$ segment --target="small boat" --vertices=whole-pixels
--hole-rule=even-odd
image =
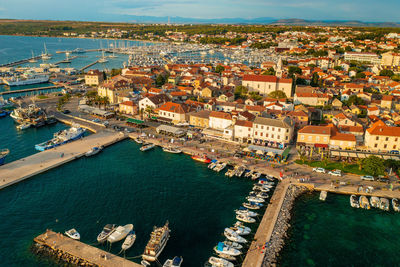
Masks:
[[[379,208],[380,202],[380,201],[379,197],[372,196],[370,199],[370,205],[374,208]]]
[[[116,224],[108,224],[106,225],[105,225],[102,231],[97,237],[97,241],[100,243],[102,243],[106,241],[109,235],[110,236],[112,234],[116,227]]]
[[[75,230],[77,229],[72,228],[74,229],[71,229],[65,232],[65,234],[69,237],[73,239],[78,240],[80,239],[80,234]]]
[[[359,201],[356,195],[351,195],[350,197],[350,201],[351,207],[356,208],[360,208]]]
[[[107,239],[108,242],[113,243],[117,242],[123,239],[127,236],[129,232],[133,230],[133,224],[128,224],[124,226],[118,226],[115,230]]]
[[[241,204],[246,208],[255,210],[260,209],[263,205],[260,203],[251,202],[249,203],[245,202]]]
[[[155,147],[155,144],[151,143],[146,143],[148,144],[143,144],[143,145],[140,149],[140,151],[145,152],[143,151],[147,151]]]
[[[237,214],[239,215],[236,215],[236,219],[240,221],[242,221],[248,223],[253,223],[257,221],[253,218],[252,217],[241,214]]]
[[[327,191],[321,191],[319,199],[322,201],[325,201],[327,196]]]
[[[173,260],[169,259],[164,263],[163,267],[180,267],[183,261],[183,257],[180,257],[176,256],[172,259]]]
[[[380,209],[385,211],[389,211],[390,207],[389,200],[386,198],[381,197],[380,199],[380,203],[379,207]]]
[[[28,122],[24,122],[24,123],[18,125],[15,127],[19,130],[23,130],[28,128],[31,127],[32,124]]]
[[[212,160],[205,155],[201,156],[197,156],[195,155],[191,157],[193,159],[197,161],[199,161],[205,163],[210,163],[211,161]]]
[[[243,246],[236,242],[228,241],[227,241],[222,242],[226,245],[239,250],[243,248]]]
[[[237,256],[243,253],[239,250],[226,245],[222,242],[219,242],[217,246],[214,247],[214,251],[217,253],[221,253],[226,254],[232,256]]]
[[[245,198],[250,202],[262,203],[266,201],[262,198],[257,197],[253,196],[249,196]]]
[[[225,236],[228,240],[239,243],[247,243],[247,241],[246,239],[242,237],[234,231],[233,230],[229,228],[225,228],[224,233]]]
[[[253,190],[255,191],[251,191],[249,195],[250,196],[257,197],[265,199],[269,197],[268,193],[267,192],[263,192],[258,190]]]
[[[8,116],[11,112],[12,111],[4,110],[0,109],[0,118],[2,118]]]
[[[143,140],[138,137],[134,139],[135,142],[139,144],[143,144]]]
[[[261,173],[257,172],[256,171],[253,175],[252,173],[251,179],[254,180],[259,179],[261,177]]]
[[[3,165],[5,161],[6,156],[10,153],[9,149],[0,149],[0,165]]]
[[[392,202],[392,206],[394,211],[399,212],[400,210],[400,203],[398,199],[397,198],[393,198],[391,202]]]
[[[143,260],[141,261],[141,265],[146,267],[151,265],[151,263],[147,262],[149,261]]]
[[[218,172],[219,172],[223,170],[227,165],[227,163],[221,163],[215,168],[213,169]]]
[[[246,208],[242,207],[241,207],[237,210],[235,210],[236,214],[238,214],[239,216],[239,214],[251,217],[255,217],[258,216],[258,213],[251,211]]]
[[[176,154],[182,153],[182,150],[178,149],[179,148],[169,147],[164,147],[163,150],[165,152]]]
[[[136,239],[136,235],[134,230],[130,231],[122,245],[122,250],[126,250],[130,248],[134,243]]]
[[[97,154],[103,150],[103,147],[101,146],[99,147],[94,147],[85,153],[86,158],[87,157],[92,156]]]
[[[366,209],[370,209],[370,205],[367,197],[365,196],[360,196],[359,201],[360,207]]]
[[[210,257],[208,261],[212,266],[217,267],[234,267],[233,263],[232,263],[227,260],[221,258],[215,257]]]
[[[229,228],[233,230],[240,235],[247,235],[251,233],[251,229],[249,227],[243,226],[244,227],[238,226],[234,226]]]
[[[236,260],[235,256],[230,255],[223,253],[218,253],[218,256],[221,258],[231,261],[236,261]]]
[[[210,169],[214,169],[217,165],[219,163],[215,162],[212,161],[207,167]]]
[[[257,185],[257,184],[253,186],[253,190],[258,190],[264,192],[269,192],[270,190],[270,188],[260,185]]]

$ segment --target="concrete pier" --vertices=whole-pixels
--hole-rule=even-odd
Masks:
[[[46,171],[83,156],[88,151],[95,146],[108,146],[126,138],[125,134],[118,133],[111,131],[103,131],[58,147],[34,154],[25,158],[0,166],[0,189],[1,189]]]
[[[38,244],[52,250],[55,255],[59,257],[66,258],[70,261],[66,263],[73,263],[77,261],[83,261],[83,265],[111,267],[117,266],[124,267],[138,267],[142,266],[138,264],[118,256],[112,254],[97,248],[72,239],[62,234],[58,233],[49,230],[33,239]]]

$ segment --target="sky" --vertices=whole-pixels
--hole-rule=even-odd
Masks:
[[[175,16],[190,18],[203,18],[207,19],[216,18],[248,18],[268,17],[280,19],[291,18],[296,18],[314,20],[359,20],[369,22],[400,22],[400,0],[283,0],[163,0],[0,0],[0,18],[33,19],[105,21],[134,21],[136,16],[152,16],[163,17],[170,16],[172,23]]]

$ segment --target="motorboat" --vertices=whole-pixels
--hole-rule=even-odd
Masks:
[[[356,195],[351,195],[350,197],[350,201],[351,207],[356,208],[360,208],[359,200]]]
[[[232,263],[227,260],[217,257],[210,257],[208,261],[213,267],[234,267],[233,263]]]
[[[227,241],[222,242],[226,245],[239,250],[243,248],[243,246],[236,242],[228,241]]]
[[[16,126],[17,129],[19,130],[23,130],[28,128],[31,127],[32,124],[28,122],[23,122],[23,123]]]
[[[237,210],[235,210],[236,214],[238,214],[239,216],[239,214],[251,217],[255,217],[258,216],[258,213],[251,211],[246,208],[242,207],[241,207]]]
[[[253,190],[255,191],[251,191],[249,195],[250,196],[258,197],[261,198],[265,199],[269,197],[268,193],[267,192],[263,192],[258,190]]]
[[[53,139],[50,140],[39,144],[35,145],[35,149],[39,151],[42,151],[56,147],[83,137],[86,130],[78,125],[79,124],[74,124],[71,128],[64,130],[55,133]]]
[[[366,209],[370,209],[370,205],[367,197],[365,196],[360,196],[359,201],[360,207]]]
[[[86,158],[87,157],[92,156],[97,154],[103,150],[103,147],[101,146],[99,147],[94,147],[85,153]]]
[[[254,173],[254,171],[252,170],[248,170],[250,171],[245,172],[244,177],[249,178],[247,177],[252,177]]]
[[[379,207],[380,209],[385,211],[389,211],[390,207],[389,200],[386,198],[381,197],[380,199],[380,203]]]
[[[201,156],[193,155],[195,156],[190,157],[193,159],[197,161],[199,161],[205,163],[210,163],[211,161],[212,160],[205,155]]]
[[[236,217],[237,220],[242,221],[248,223],[253,223],[257,221],[253,218],[252,217],[241,214],[237,214]]]
[[[143,145],[140,149],[140,151],[145,152],[143,151],[147,151],[155,147],[155,144],[151,143],[146,143],[148,144],[143,144]]]
[[[143,144],[143,140],[138,137],[134,139],[135,142],[139,144]]]
[[[253,196],[249,196],[245,198],[250,202],[262,203],[266,201],[262,198],[257,197]]]
[[[163,227],[154,227],[154,229],[150,236],[150,239],[146,246],[143,254],[142,255],[142,259],[146,261],[151,262],[156,261],[158,257],[161,253],[165,247],[170,236],[170,231],[168,225],[169,225],[168,220]]]
[[[370,199],[370,205],[374,208],[379,208],[380,202],[380,201],[379,197],[372,196]]]
[[[76,240],[80,240],[80,234],[75,230],[77,229],[72,228],[74,229],[71,229],[65,232],[66,235],[71,238]]]
[[[252,202],[249,203],[245,202],[241,204],[246,208],[256,210],[260,209],[263,205],[264,204]]]
[[[394,198],[390,201],[392,202],[392,206],[394,211],[399,212],[400,210],[400,203],[398,199],[396,198]]]
[[[3,165],[5,161],[6,156],[10,153],[9,149],[0,149],[0,165]]]
[[[112,234],[108,236],[107,241],[111,243],[114,243],[119,241],[125,238],[133,229],[133,224],[128,224],[124,226],[118,226]]]
[[[236,260],[235,256],[230,255],[223,253],[218,253],[218,256],[221,258],[231,261],[236,261]]]
[[[163,267],[180,267],[183,261],[183,257],[181,257],[175,256],[172,260],[170,259],[166,260],[164,264],[163,263]]]
[[[102,243],[106,241],[108,237],[112,234],[116,227],[116,224],[108,224],[104,226],[102,231],[97,237],[97,241],[100,243]]]
[[[227,163],[219,163],[214,169],[214,171],[220,172],[221,171],[227,166]]]
[[[239,250],[224,244],[223,242],[219,242],[217,246],[214,247],[214,251],[219,254],[220,253],[226,254],[232,256],[237,256],[243,253]]]
[[[321,191],[319,199],[322,201],[325,201],[327,196],[327,191]]]
[[[251,229],[249,227],[243,226],[245,227],[238,226],[234,226],[229,228],[233,230],[240,235],[247,235],[251,233]]]
[[[264,192],[269,192],[270,190],[270,188],[262,186],[263,185],[257,185],[257,184],[253,186],[253,190],[258,190]]]
[[[136,239],[136,234],[134,230],[133,230],[129,232],[125,239],[125,240],[122,245],[122,250],[126,250],[130,248],[134,243]]]
[[[224,233],[225,236],[228,240],[239,243],[247,243],[247,241],[246,239],[242,237],[233,230],[229,228],[225,228]]]
[[[251,179],[254,180],[259,179],[261,177],[261,173],[257,172],[256,172],[252,175]]]
[[[214,169],[216,167],[218,163],[216,162],[211,162],[207,167],[210,169]]]
[[[163,150],[165,152],[176,154],[182,153],[182,150],[178,149],[179,148],[169,147],[164,147]]]

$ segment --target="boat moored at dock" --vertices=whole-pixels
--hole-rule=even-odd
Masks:
[[[41,151],[47,150],[64,144],[78,139],[82,137],[83,137],[84,133],[85,133],[85,129],[76,124],[74,124],[71,128],[64,130],[55,133],[53,139],[50,140],[39,144],[35,145],[35,149]]]
[[[183,261],[183,257],[181,257],[175,256],[172,260],[170,259],[166,260],[164,264],[163,263],[163,267],[180,267]]]
[[[217,246],[215,248],[214,246],[214,251],[219,254],[222,253],[222,254],[226,254],[232,256],[237,256],[243,253],[239,250],[224,244],[223,242],[219,242]]]
[[[103,147],[101,146],[99,147],[94,147],[87,152],[85,154],[86,157],[92,156],[97,154],[103,150]]]
[[[319,199],[322,201],[325,201],[327,196],[327,191],[321,191]]]
[[[229,228],[225,228],[224,233],[225,236],[228,240],[239,243],[247,243],[247,240],[238,234],[233,230]]]
[[[380,201],[379,197],[372,196],[370,199],[370,203],[371,207],[375,208],[379,208],[380,202]]]
[[[8,155],[10,151],[8,150],[10,149],[0,149],[0,165],[3,165],[5,161],[6,156]]]
[[[360,207],[366,209],[370,209],[370,205],[367,197],[365,196],[360,196],[359,201]]]
[[[151,143],[146,143],[148,144],[143,144],[143,145],[140,149],[140,151],[144,152],[149,150],[155,147],[155,144]]]
[[[122,250],[126,250],[130,248],[134,243],[136,239],[136,234],[134,230],[130,231],[122,245]]]
[[[106,241],[109,236],[113,233],[116,227],[116,224],[109,224],[105,225],[102,231],[97,237],[97,241],[100,243],[102,243]]]
[[[66,235],[71,238],[76,240],[80,240],[80,234],[75,230],[77,229],[72,228],[74,229],[71,229],[65,232]]]
[[[210,163],[211,161],[212,160],[205,155],[201,156],[195,155],[191,157],[193,159],[200,162],[206,163]]]
[[[385,211],[389,211],[390,207],[389,200],[386,198],[381,197],[380,199],[379,206],[380,209]]]
[[[221,258],[215,257],[210,257],[208,261],[212,266],[219,267],[234,267],[233,263],[232,263],[227,260]]]
[[[182,153],[182,149],[181,151],[180,149],[169,146],[170,147],[164,147],[163,150],[165,152],[176,154]]]
[[[350,203],[351,207],[356,208],[360,208],[359,200],[356,195],[351,195],[350,198]]]
[[[154,229],[150,236],[150,239],[146,246],[146,247],[142,256],[142,259],[145,261],[152,262],[156,261],[158,257],[161,253],[165,247],[170,236],[170,234],[169,225],[168,220],[163,227],[154,227]]]
[[[400,210],[400,203],[398,199],[396,198],[394,198],[390,201],[392,202],[392,206],[394,211],[399,212]]]
[[[133,224],[128,224],[124,226],[118,226],[112,234],[107,237],[107,241],[111,243],[114,243],[119,241],[125,238],[133,229]]]

